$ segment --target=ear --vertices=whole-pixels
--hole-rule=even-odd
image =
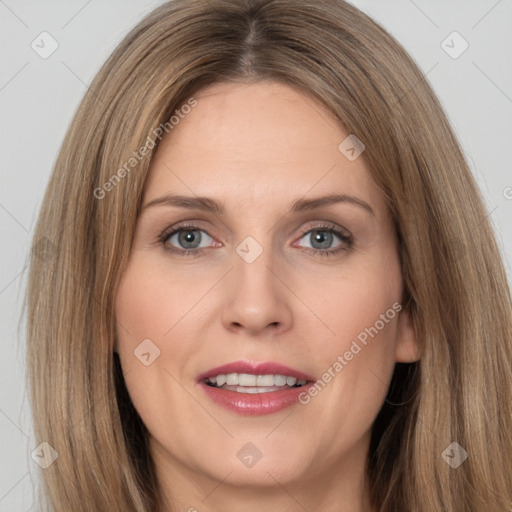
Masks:
[[[416,335],[416,331],[411,313],[409,309],[402,309],[399,314],[398,319],[397,334],[396,357],[395,355],[396,362],[407,363],[418,361],[420,358],[420,345]]]

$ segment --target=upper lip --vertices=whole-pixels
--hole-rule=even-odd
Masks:
[[[258,375],[268,375],[272,374],[277,375],[282,375],[294,377],[298,380],[315,381],[315,378],[302,372],[279,363],[269,361],[255,362],[241,360],[219,366],[206,371],[198,376],[198,380],[199,382],[205,379],[216,376],[220,374],[238,373],[242,373]]]

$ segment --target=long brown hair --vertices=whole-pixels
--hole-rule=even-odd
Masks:
[[[274,80],[299,88],[327,107],[347,132],[354,134],[367,146],[363,156],[386,199],[396,227],[405,289],[404,306],[411,310],[423,353],[420,362],[407,365],[397,364],[386,402],[375,423],[368,461],[371,501],[379,511],[510,511],[512,507],[512,323],[510,291],[497,245],[479,192],[443,110],[418,66],[385,30],[354,7],[341,0],[174,0],[154,10],[127,35],[98,73],[78,109],[61,148],[44,199],[33,241],[46,249],[32,252],[28,291],[28,372],[36,436],[56,449],[58,459],[42,472],[49,509],[58,512],[80,511],[151,512],[158,506],[158,488],[147,446],[147,433],[129,399],[114,351],[117,329],[113,308],[118,283],[127,261],[148,169],[159,139],[153,133],[199,90],[215,82]],[[469,457],[455,469],[449,462],[460,444]],[[125,167],[138,149],[148,144],[148,137],[154,141],[145,157]]]

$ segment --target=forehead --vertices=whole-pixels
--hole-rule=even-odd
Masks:
[[[197,103],[162,140],[152,163],[146,186],[146,198],[150,199],[160,193],[175,193],[218,197],[224,202],[260,204],[291,200],[300,197],[338,192],[358,195],[367,202],[372,202],[377,210],[384,207],[383,199],[362,157],[351,162],[338,147],[348,136],[332,114],[325,107],[303,92],[277,82],[264,81],[250,84],[219,83],[203,90],[193,96]]]

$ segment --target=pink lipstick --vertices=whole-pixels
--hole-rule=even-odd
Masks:
[[[316,379],[309,375],[279,363],[267,362],[254,363],[247,361],[237,361],[210,369],[198,376],[197,380],[200,387],[213,402],[222,407],[242,415],[261,415],[277,412],[298,402],[299,395],[313,385]]]

